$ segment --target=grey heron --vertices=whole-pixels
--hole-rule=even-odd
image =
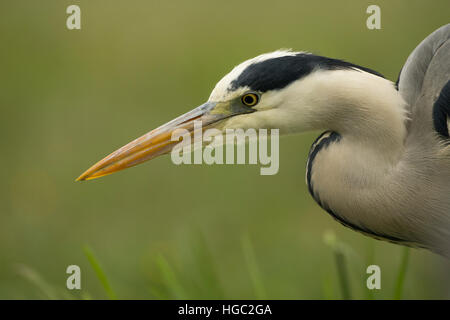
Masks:
[[[315,130],[324,131],[311,146],[307,163],[306,180],[309,191],[317,203],[334,218],[344,225],[369,236],[409,246],[426,248],[445,256],[450,257],[450,140],[449,136],[450,94],[450,23],[435,31],[422,41],[408,57],[395,84],[376,71],[347,62],[304,52],[281,50],[260,55],[238,65],[217,83],[206,103],[133,141],[114,152],[83,173],[77,180],[91,180],[130,167],[168,152],[174,147],[170,137],[174,129],[182,127],[192,131],[193,120],[200,120],[205,127],[222,129],[255,128],[279,129],[283,135]]]

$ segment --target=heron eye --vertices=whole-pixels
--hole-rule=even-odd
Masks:
[[[252,107],[256,105],[259,101],[259,96],[255,93],[248,93],[244,95],[243,95],[241,99],[243,104],[247,106]]]

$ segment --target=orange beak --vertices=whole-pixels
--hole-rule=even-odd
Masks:
[[[112,153],[94,165],[77,178],[77,181],[89,180],[97,178],[128,168],[149,160],[161,155],[169,153],[179,141],[172,141],[171,137],[173,132],[177,129],[186,129],[192,134],[194,130],[194,121],[201,121],[203,128],[230,116],[226,114],[211,112],[218,103],[208,102],[187,113],[157,128],[131,142]]]

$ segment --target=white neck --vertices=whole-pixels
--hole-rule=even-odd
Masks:
[[[299,113],[294,118],[297,123],[293,126],[287,126],[288,131],[331,130],[340,134],[348,141],[363,146],[385,156],[394,157],[401,151],[406,133],[405,122],[406,118],[405,103],[391,82],[387,80],[369,73],[353,70],[335,70],[331,71],[318,71],[298,81],[287,88],[285,96],[291,97],[283,108],[289,108],[291,113]]]
[[[400,214],[401,203],[407,200],[399,198],[401,194],[395,192],[397,183],[396,178],[404,151],[406,132],[405,122],[406,118],[405,104],[391,82],[368,73],[356,71],[329,71],[319,72],[307,78],[303,84],[297,87],[297,91],[304,90],[297,103],[302,103],[304,118],[301,125],[306,129],[314,130],[318,129],[334,131],[341,135],[341,140],[319,152],[314,160],[312,170],[312,181],[315,190],[325,202],[345,220],[359,226],[363,226],[380,234],[396,235],[398,231],[387,222],[404,218]],[[388,208],[378,205],[395,194],[396,200],[392,202],[397,208]]]

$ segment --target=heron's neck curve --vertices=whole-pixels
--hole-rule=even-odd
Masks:
[[[312,119],[316,119],[309,128],[336,131],[336,136],[330,136],[326,142],[317,141],[311,150],[318,149],[315,154],[311,153],[308,165],[308,184],[317,201],[339,217],[348,224],[376,236],[391,235],[391,239],[401,238],[395,229],[390,229],[405,217],[400,215],[402,204],[408,199],[401,196],[406,194],[398,192],[399,175],[402,171],[402,159],[405,154],[406,118],[405,103],[391,82],[382,78],[367,73],[355,71],[330,71],[327,78],[323,73],[317,73],[317,77],[308,83],[310,95],[306,91],[303,100]],[[384,207],[385,199],[395,198],[390,202],[391,207]],[[313,93],[323,93],[314,99]]]
[[[355,70],[334,70],[332,71],[318,71],[299,83],[296,89],[299,101],[301,115],[297,118],[302,122],[300,126],[307,130],[330,130],[338,133],[342,138],[338,151],[334,157],[342,157],[342,165],[352,163],[352,167],[348,168],[352,175],[360,175],[367,176],[367,174],[383,175],[390,171],[400,160],[404,152],[404,145],[406,134],[406,105],[399,93],[390,81],[372,74]]]
[[[355,70],[334,70],[330,71],[318,71],[295,84],[290,88],[297,98],[291,100],[291,108],[299,113],[295,118],[301,123],[296,125],[301,131],[318,130],[330,130],[339,133],[345,140],[348,145],[355,148],[354,152],[364,153],[369,157],[381,157],[385,161],[393,163],[398,160],[403,151],[403,147],[406,134],[406,129],[405,125],[406,115],[405,103],[398,92],[390,81],[372,74]]]

